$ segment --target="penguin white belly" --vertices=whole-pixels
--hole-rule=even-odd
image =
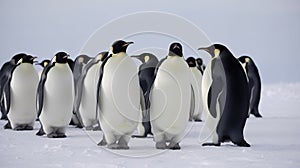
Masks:
[[[216,128],[220,118],[220,111],[217,112],[217,115],[215,119],[210,113],[208,106],[208,104],[209,90],[211,86],[213,81],[212,76],[212,65],[211,65],[214,58],[209,61],[203,74],[202,83],[202,95],[204,112],[206,113],[206,118],[204,127],[202,129],[202,133],[201,138],[206,139],[210,137],[210,139],[211,137],[213,142],[217,143],[218,139],[217,133],[216,132]],[[216,108],[219,109],[221,108]]]
[[[12,124],[12,128],[13,128],[18,124],[33,124],[36,118],[36,107],[35,103],[36,99],[36,92],[38,84],[38,75],[34,68],[33,68],[32,64],[27,63],[23,63],[17,67],[13,73],[11,84],[10,93],[11,91],[11,102],[10,111],[8,114],[8,118]]]
[[[193,116],[198,119],[201,119],[203,108],[202,97],[202,93],[201,89],[202,85],[202,77],[201,72],[195,67],[190,68],[190,69],[192,73],[191,77],[192,77],[192,84],[194,92],[195,100],[195,109],[194,114]]]
[[[101,65],[101,62],[99,62],[91,67],[87,73],[84,81],[80,105],[79,110],[82,121],[85,127],[88,127],[93,125],[97,121],[96,114],[96,108],[97,98],[96,100],[97,92],[97,80],[99,77],[99,69]]]
[[[189,114],[190,110],[191,90],[190,77],[190,72],[189,68],[185,62],[183,61],[181,57],[172,57],[165,60],[159,69],[156,78],[154,82],[153,87],[150,98],[151,103],[150,110],[150,114],[151,123],[153,127],[153,131],[155,136],[159,136],[160,133],[163,133],[166,139],[169,140],[175,136],[177,137],[181,137],[188,123]]]
[[[69,124],[72,116],[73,105],[74,99],[74,83],[72,73],[68,65],[69,64],[61,64],[57,63],[48,73],[44,88],[44,97],[43,108],[40,117],[43,127],[64,127]]]
[[[101,85],[100,92],[100,114],[99,116],[101,127],[105,135],[105,136],[113,134],[117,135],[132,134],[136,128],[139,120],[140,111],[139,113],[140,95],[140,91],[139,82],[136,65],[131,58],[124,54],[120,56],[110,58],[104,67],[104,72]]]

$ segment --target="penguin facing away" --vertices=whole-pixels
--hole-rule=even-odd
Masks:
[[[168,149],[179,150],[180,148],[179,142],[180,142],[184,135],[184,132],[188,123],[189,117],[190,108],[191,100],[191,92],[192,88],[190,80],[191,79],[189,67],[183,58],[183,54],[182,47],[180,43],[172,43],[169,48],[169,52],[167,57],[161,60],[157,67],[155,76],[156,76],[150,95],[150,119],[152,127],[152,131],[154,135],[154,140],[156,143],[155,147],[158,149]]]
[[[97,112],[96,107],[97,109],[97,87],[99,76],[99,71],[103,60],[107,57],[108,53],[109,52],[101,52],[94,58],[89,61],[86,66],[83,67],[82,72],[77,82],[76,93],[75,101],[74,106],[74,111],[77,116],[80,116],[81,121],[86,130],[95,130],[99,129],[100,126],[98,122]],[[98,125],[95,128],[94,125]]]
[[[36,118],[35,102],[37,86],[38,86],[38,75],[33,66],[34,60],[36,57],[25,55],[20,59],[11,72],[11,75],[8,76],[8,80],[5,85],[6,95],[7,112],[8,122],[4,127],[5,129],[22,130],[33,130],[33,126]]]
[[[203,78],[203,101],[205,104],[205,110],[207,113],[206,123],[212,133],[212,143],[204,143],[203,146],[207,146],[211,145],[218,146],[223,142],[230,141],[239,146],[248,147],[251,146],[245,141],[243,133],[244,127],[248,116],[249,100],[250,95],[248,89],[248,84],[246,75],[242,67],[239,62],[226,47],[220,44],[215,44],[205,48],[199,48],[199,50],[205,50],[213,57],[206,68]]]
[[[192,93],[191,96],[191,102],[190,117],[190,121],[195,120],[193,121],[200,122],[203,120],[201,119],[202,115],[203,108],[202,101],[202,95],[201,91],[202,83],[202,75],[200,71],[198,70],[195,58],[193,57],[188,57],[186,60],[187,63],[191,72],[191,84],[193,87]]]
[[[39,78],[41,77],[43,70],[51,61],[47,59],[44,59],[42,62],[38,63],[36,63],[36,65],[40,65],[43,69],[38,72]]]
[[[38,106],[37,110],[39,119],[41,126],[40,130],[38,131],[36,135],[41,136],[45,134],[50,138],[62,138],[66,137],[66,133],[65,135],[67,125],[69,124],[72,116],[73,105],[74,101],[74,86],[73,75],[70,67],[67,62],[69,55],[64,52],[58,52],[53,58],[51,62],[44,70],[41,77],[39,83],[37,96]]]
[[[110,149],[129,149],[128,143],[132,134],[136,128],[139,120],[140,91],[138,74],[137,73],[137,67],[134,61],[126,53],[126,48],[134,42],[126,42],[122,40],[119,40],[114,42],[111,48],[109,56],[105,59],[101,65],[98,83],[97,100],[99,108],[99,120],[104,137],[98,145],[106,145]]]
[[[153,135],[152,130],[151,132],[150,113],[149,111],[150,107],[150,102],[149,97],[151,88],[155,78],[154,74],[155,70],[156,67],[159,61],[158,60],[156,56],[150,53],[144,53],[135,56],[131,56],[131,57],[139,59],[142,63],[139,67],[139,73],[138,71],[139,79],[140,87],[141,87],[143,94],[143,99],[145,106],[142,105],[142,116],[141,114],[142,119],[141,126],[139,124],[138,129],[139,135],[133,135],[133,137],[141,138],[146,137],[147,137],[148,134]]]
[[[251,95],[250,98],[250,106],[249,113],[254,115],[256,117],[261,118],[262,116],[259,112],[258,108],[259,106],[260,99],[261,93],[261,81],[258,69],[253,60],[251,57],[247,56],[242,56],[237,59],[242,63],[242,64],[247,74],[249,82],[249,90]]]
[[[2,120],[7,120],[7,107],[5,104],[6,100],[5,99],[5,92],[4,87],[5,85],[8,80],[9,76],[11,76],[11,71],[14,70],[15,66],[21,58],[22,58],[27,55],[23,53],[20,53],[13,56],[10,61],[4,63],[1,68],[0,71],[0,109],[2,114],[1,119]]]

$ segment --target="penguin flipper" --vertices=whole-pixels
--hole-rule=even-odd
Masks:
[[[98,118],[98,110],[99,112],[98,108],[100,105],[99,103],[100,99],[99,101],[100,91],[101,85],[104,71],[104,67],[106,63],[112,56],[111,53],[109,56],[104,59],[100,67],[99,73],[99,77],[97,85],[97,93],[96,91],[97,95],[96,93],[97,96],[96,101],[97,99],[96,104],[96,118]]]
[[[190,112],[190,119],[188,120],[192,121],[194,113],[195,113],[195,95],[194,90],[192,84],[191,87],[191,97]]]
[[[52,64],[48,64],[44,69],[41,75],[41,78],[38,85],[36,100],[37,104],[37,116],[39,117],[41,113],[43,107],[44,91],[44,86],[47,79],[47,75],[49,71],[55,64],[56,63],[50,63]]]
[[[154,75],[153,74],[154,79],[153,77],[154,81],[155,79],[159,68],[162,64],[167,58],[166,56],[165,58],[161,59],[155,68]]]

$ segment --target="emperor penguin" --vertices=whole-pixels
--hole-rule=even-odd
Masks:
[[[114,42],[109,52],[109,56],[104,60],[100,68],[100,73],[98,83],[97,100],[99,108],[99,120],[104,136],[102,141],[97,145],[106,145],[110,149],[129,149],[128,143],[131,135],[136,128],[139,120],[140,91],[138,73],[136,64],[133,59],[126,54],[127,47],[134,42],[126,42],[122,40]]]
[[[36,113],[35,104],[36,92],[38,84],[38,75],[36,71],[33,66],[34,60],[36,58],[28,55],[24,55],[18,62],[12,70],[10,75],[9,75],[6,83],[4,87],[6,91],[6,98],[8,123],[4,127],[5,129],[22,130],[33,130],[34,123],[36,119]]]
[[[39,78],[40,78],[42,74],[43,70],[51,61],[48,59],[44,59],[42,62],[38,63],[35,64],[37,65],[39,65],[43,68],[38,72]]]
[[[98,128],[99,128],[98,117],[96,107],[97,109],[97,87],[99,76],[99,71],[103,60],[107,57],[108,53],[109,52],[101,52],[94,58],[88,62],[86,66],[83,67],[82,72],[77,82],[76,93],[75,101],[74,106],[74,113],[81,117],[81,121],[86,130],[94,130]]]
[[[211,133],[212,142],[201,144],[204,146],[211,146],[209,145],[219,146],[223,142],[230,141],[239,146],[247,147],[251,146],[245,141],[243,132],[247,117],[248,117],[249,101],[250,93],[249,95],[247,78],[242,67],[237,59],[232,54],[227,47],[221,44],[214,44],[206,48],[199,48],[199,50],[206,50],[212,57],[208,64],[204,73],[202,87],[204,108],[207,114],[206,125]]]
[[[191,103],[190,116],[190,120],[193,120],[197,122],[201,122],[202,121],[201,117],[202,117],[203,108],[202,97],[201,86],[202,88],[202,75],[200,71],[198,69],[196,63],[196,59],[193,57],[188,57],[186,60],[187,63],[191,72],[191,84],[193,87],[193,88],[191,96]]]
[[[169,149],[178,150],[181,148],[179,144],[184,135],[185,130],[187,126],[189,120],[189,116],[191,100],[191,92],[192,88],[190,80],[191,80],[191,76],[190,70],[188,66],[183,57],[183,51],[181,43],[173,42],[169,47],[169,52],[167,57],[161,60],[157,66],[155,73],[155,78],[150,95],[150,119],[154,136],[154,140],[156,143],[155,147],[158,149]]]
[[[261,118],[262,116],[259,112],[259,110],[258,110],[261,94],[261,79],[259,73],[259,71],[256,65],[251,57],[247,56],[242,56],[237,59],[242,63],[242,64],[245,69],[246,73],[248,77],[249,85],[249,90],[251,95],[250,98],[250,104],[249,115],[251,114],[257,117]]]
[[[197,69],[201,72],[202,76],[205,69],[205,64],[204,66],[202,58],[197,58],[196,61]]]
[[[0,109],[2,114],[1,119],[2,120],[7,120],[7,108],[5,104],[6,100],[5,99],[5,92],[4,87],[7,81],[8,81],[8,77],[11,75],[11,71],[15,68],[15,66],[21,58],[22,58],[27,55],[24,53],[20,53],[13,56],[10,61],[5,62],[2,66],[0,70]]]
[[[146,137],[147,137],[148,133],[149,135],[153,135],[152,130],[151,132],[150,113],[149,111],[150,107],[150,102],[149,97],[151,88],[155,78],[154,74],[155,70],[156,67],[159,61],[158,60],[156,56],[150,53],[143,53],[139,55],[132,56],[130,57],[136,58],[142,62],[142,63],[139,67],[139,73],[138,71],[139,79],[140,87],[141,87],[143,94],[143,99],[142,101],[144,102],[145,106],[142,105],[142,113],[141,117],[142,117],[140,124],[139,122],[138,131],[139,135],[133,135],[133,137],[141,138]]]
[[[41,136],[45,134],[50,138],[62,138],[66,137],[66,128],[70,122],[72,115],[73,106],[74,100],[74,86],[73,75],[70,67],[67,62],[69,55],[64,52],[58,52],[53,58],[51,62],[44,70],[41,77],[38,87],[37,99],[38,103],[38,108],[37,108],[39,120],[41,124],[41,128],[36,135]]]
[[[76,100],[77,90],[77,84],[79,79],[82,72],[83,67],[86,66],[86,65],[92,58],[84,54],[80,54],[82,55],[77,56],[74,61],[73,74],[74,82],[75,94],[75,98]],[[70,125],[73,125],[77,127],[78,128],[83,128],[82,121],[79,113],[76,113],[74,108],[73,112],[72,119],[70,123]]]

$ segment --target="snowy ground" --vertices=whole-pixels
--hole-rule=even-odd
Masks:
[[[87,168],[94,167],[187,167],[227,167],[233,168],[262,167],[266,168],[271,167],[285,168],[292,167],[290,168],[300,167],[300,83],[296,84],[282,84],[264,85],[260,109],[264,118],[258,119],[252,117],[248,119],[245,130],[245,138],[252,146],[249,148],[234,147],[231,143],[225,144],[220,147],[202,147],[198,141],[201,128],[204,123],[190,123],[190,129],[181,144],[182,150],[178,151],[163,151],[154,149],[154,143],[151,138],[143,139],[131,139],[130,144],[130,150],[124,151],[111,151],[96,145],[101,136],[101,132],[87,132],[81,129],[70,127],[67,131],[68,138],[62,139],[51,139],[44,137],[37,137],[35,134],[39,126],[37,122],[34,131],[28,131],[18,132],[3,129],[4,121],[0,121],[0,167],[10,168],[25,167],[47,167],[51,168],[70,167],[74,168],[83,167]]]

